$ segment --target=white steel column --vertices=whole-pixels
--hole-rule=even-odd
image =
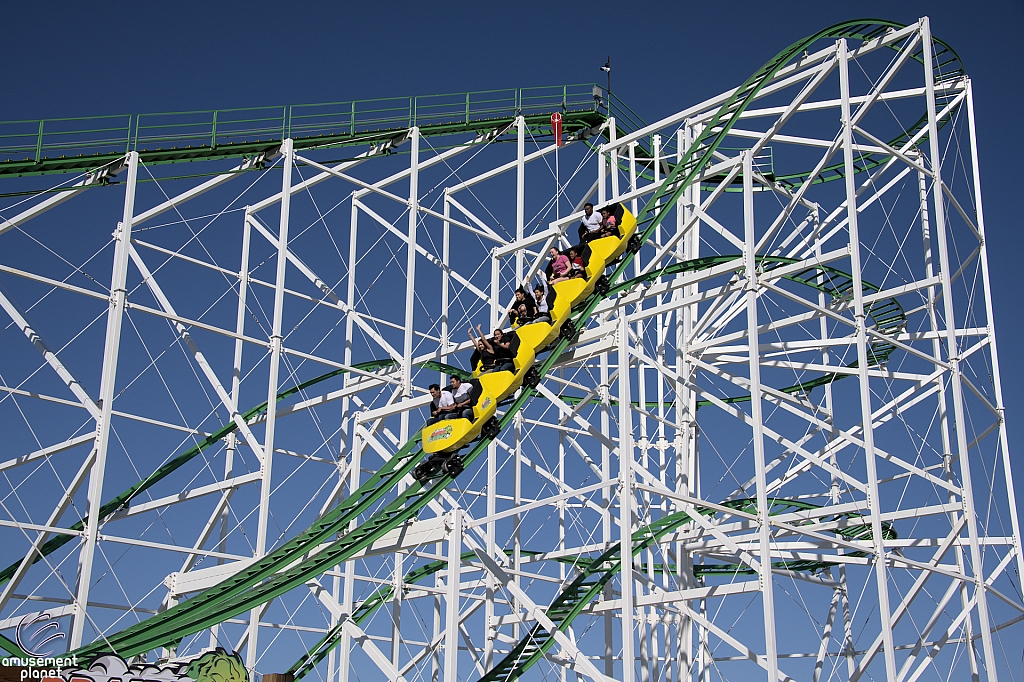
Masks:
[[[412,352],[414,336],[415,271],[418,216],[419,212],[418,199],[419,157],[419,127],[412,127],[409,132],[410,146],[409,199],[409,211],[405,299],[403,355],[403,396],[407,398],[412,397]]]
[[[971,463],[967,442],[959,352],[957,342],[950,268],[946,234],[945,201],[943,194],[941,169],[942,159],[939,147],[932,51],[933,46],[929,20],[926,16],[921,21],[929,137],[929,150],[935,217],[935,232],[939,252],[947,346],[947,359],[951,367],[952,396],[963,497],[963,502],[970,545],[972,575],[975,584],[977,609],[988,678],[993,681],[998,678],[987,600],[987,596],[971,479]]]
[[[415,290],[417,247],[417,232],[419,216],[418,196],[420,139],[419,127],[414,127],[409,130],[410,147],[407,261],[407,276],[405,293],[402,382],[403,396],[407,398],[412,396],[412,355],[415,336]],[[402,552],[397,552],[394,559],[393,572],[394,597],[391,607],[391,662],[396,670],[400,668],[401,619],[403,595],[404,561]],[[400,414],[399,440],[404,443],[408,438],[410,431],[410,413],[406,410]],[[400,496],[407,487],[403,480],[396,488]],[[446,201],[445,211],[450,210]]]
[[[608,352],[600,354],[600,364],[601,432],[605,434],[610,433],[610,396],[609,383],[610,382]],[[614,661],[613,638],[614,620],[612,612],[608,610],[604,617],[604,651],[605,675],[610,677],[614,676]],[[612,491],[607,487],[601,489],[602,517],[601,515],[602,531],[601,539],[604,547],[610,547],[612,533],[611,522]],[[601,461],[602,483],[611,481],[611,449],[602,441],[601,446],[602,457]],[[612,585],[610,580],[605,586],[602,597],[607,600],[612,598]]]
[[[636,149],[638,143],[635,141],[628,144],[629,174],[629,185],[631,192],[637,189]],[[638,212],[638,198],[633,198],[630,203],[630,211],[635,216]]]
[[[760,368],[758,320],[758,287],[755,254],[756,247],[753,196],[753,159],[750,151],[744,151],[743,156],[743,189],[745,282],[748,338],[748,361],[751,397],[751,417],[753,425],[753,456],[755,469],[758,516],[759,551],[759,579],[762,599],[768,679],[773,682],[779,678],[777,645],[775,621],[773,579],[771,569],[771,545],[770,510],[767,495]]]
[[[887,681],[896,682],[896,663],[888,591],[888,581],[877,473],[868,367],[866,320],[863,297],[856,189],[850,104],[849,57],[846,39],[837,41],[840,64],[840,80],[846,202],[857,340],[858,372],[865,459],[869,490],[868,500],[875,559],[874,563],[880,614],[880,627],[883,641]]]
[[[463,513],[460,507],[455,507],[451,513],[451,525],[448,541],[448,559],[446,609],[446,622],[444,668],[444,682],[458,682],[458,654],[460,578],[463,524]]]
[[[935,384],[937,389],[938,423],[942,446],[943,472],[945,479],[952,484],[956,484],[952,464],[952,450],[950,428],[950,419],[945,388],[947,375],[942,365],[934,364],[933,368],[937,373]],[[927,186],[927,174],[922,170],[917,170],[918,180],[923,248],[925,260],[925,277],[931,279],[935,273],[935,247],[933,246],[929,220],[929,208]],[[936,287],[931,285],[925,289],[929,329],[935,335],[931,342],[932,355],[936,358],[942,358],[942,330],[938,321]],[[978,667],[975,647],[967,647],[966,654],[971,670],[973,679],[977,679]],[[962,574],[967,575],[963,547],[959,545],[954,548],[957,570]],[[971,609],[968,585],[962,582],[959,591],[962,609]],[[951,525],[955,526],[962,522],[962,508],[949,513]],[[966,636],[973,641],[974,627],[973,620],[968,618],[963,623]],[[951,505],[958,503],[956,493],[948,491],[947,499]],[[907,657],[900,674],[914,662],[912,657]]]
[[[450,217],[451,205],[449,201],[449,188],[445,188],[443,206],[442,263],[441,276],[442,280],[441,291],[441,316],[440,320],[441,334],[441,354],[440,361],[444,363],[448,362],[449,353],[453,345],[449,314],[451,277],[448,267],[450,260],[451,228]]]
[[[71,649],[81,647],[86,619],[92,570],[98,538],[103,485],[111,428],[112,408],[120,343],[121,328],[127,297],[126,284],[139,157],[137,152],[133,151],[127,155],[128,169],[122,218],[115,234],[115,247],[111,280],[111,297],[108,311],[99,397],[100,417],[97,423],[95,442],[95,458],[90,472],[84,535],[79,561],[74,613],[69,644]]]
[[[618,336],[619,440],[618,444],[619,464],[619,522],[621,567],[620,578],[622,599],[621,626],[622,654],[622,682],[633,682],[635,674],[634,663],[634,611],[632,547],[633,471],[633,459],[629,367],[629,324],[624,307],[619,311]]]
[[[358,205],[352,199],[350,213],[349,239],[346,301],[349,311],[346,316],[345,354],[344,363],[351,366],[353,359],[353,339],[356,293],[356,282],[358,235],[357,231],[359,211]],[[350,414],[352,399],[345,397],[342,406],[342,420],[348,422],[347,433],[349,468],[348,494],[351,495],[360,486],[361,448],[360,437],[356,428],[358,413]],[[351,635],[343,629],[338,647],[332,650],[329,661],[328,682],[347,682],[349,678]],[[348,561],[343,566],[342,606],[346,613],[351,613],[354,608],[354,562]],[[335,618],[331,618],[331,625],[335,625]],[[346,376],[345,381],[347,385],[350,378]]]
[[[239,291],[236,312],[236,333],[239,337],[244,334],[249,276],[249,260],[251,229],[248,206],[243,214],[242,235],[239,274]],[[242,367],[243,341],[236,337],[234,352],[231,392],[231,400],[234,411],[238,411],[239,396]],[[230,509],[228,504],[235,488],[229,488],[224,493],[219,507],[216,512],[219,516],[220,534],[217,551],[225,552]],[[232,477],[234,455],[237,448],[237,434],[232,432],[228,434],[225,452],[224,481],[228,480]],[[216,624],[210,627],[210,647],[217,647],[220,625]],[[222,565],[225,561],[218,557],[217,564]]]
[[[609,143],[612,147],[609,153],[609,158],[611,178],[611,186],[612,198],[617,200],[620,194],[618,164],[618,148],[614,146],[617,139],[617,129],[615,119],[611,116],[608,120]]]
[[[360,413],[349,416],[350,426],[350,457],[348,495],[352,495],[354,491],[358,489],[361,483],[361,468],[362,440],[359,434]],[[351,656],[352,638],[347,629],[343,630],[339,645],[338,682],[348,682],[351,664]],[[350,614],[354,611],[355,575],[355,560],[349,560],[344,565],[343,610]],[[349,532],[358,525],[358,521],[353,521],[349,526]]]
[[[597,203],[598,207],[604,206],[606,202],[607,190],[607,158],[604,152],[599,149],[596,155],[598,163],[598,190]]]
[[[495,607],[496,582],[492,573],[488,571],[484,573],[485,591],[485,637],[483,657],[485,669],[492,669],[494,661],[494,644],[497,634]],[[497,510],[497,447],[493,440],[488,446],[487,461],[486,513],[489,518],[493,518]],[[492,520],[486,524],[485,533],[486,550],[490,556],[495,556],[497,552],[496,541],[496,522]]]
[[[676,432],[675,441],[676,463],[676,491],[687,496],[700,496],[697,481],[697,431],[695,394],[687,384],[693,381],[693,371],[687,357],[687,346],[698,312],[696,303],[676,309],[675,345],[676,355],[674,390],[676,403]],[[677,623],[677,678],[681,682],[693,677],[689,674],[693,667],[693,646],[694,626],[701,634],[704,629],[684,612],[675,616]],[[682,193],[676,203],[676,233],[681,232],[693,216],[691,207],[699,202],[699,185],[694,183]],[[680,541],[676,543],[677,579],[683,589],[696,587],[692,554],[684,550],[685,543]],[[699,220],[696,220],[688,235],[682,238],[680,248],[685,260],[699,257]],[[676,135],[677,151],[677,164],[692,142],[694,132],[688,122]],[[697,285],[690,285],[673,293],[673,299],[678,300],[697,292]],[[703,610],[703,600],[699,608]]]
[[[968,78],[966,89],[966,98],[972,166],[972,178],[975,196],[976,227],[981,237],[979,260],[981,265],[989,336],[991,340],[989,351],[991,356],[993,387],[996,408],[999,414],[999,443],[1003,463],[1008,505],[1009,510],[1017,510],[1006,429],[1005,410],[1003,398],[995,332],[986,238],[976,132],[975,125],[972,84]],[[1010,513],[1013,536],[1013,549],[1017,558],[1018,576],[1024,576],[1024,555],[1021,544],[1021,533],[1018,514]]]
[[[355,303],[355,265],[357,259],[359,208],[350,194],[351,205],[348,222],[348,267],[345,300],[348,305],[348,312],[345,316],[345,365],[352,367],[352,332],[355,327],[353,307]],[[343,456],[347,449],[349,466],[347,471],[349,479],[348,490],[350,496],[359,485],[359,436],[355,428],[355,415],[349,414],[352,406],[352,398],[347,396],[341,400],[341,420],[343,425],[338,452]],[[349,646],[351,646],[351,636],[343,629],[339,645],[331,648],[328,658],[327,678],[329,682],[348,679]],[[341,604],[346,613],[352,613],[354,593],[353,586],[354,572],[353,563],[349,561],[336,567],[339,574],[334,579],[333,592],[341,595]],[[332,613],[330,624],[332,628],[338,624],[337,616]],[[350,378],[346,374],[344,381],[347,388]],[[339,500],[343,494],[344,488],[342,484]]]
[[[516,120],[517,134],[516,191],[516,240],[521,243],[524,237],[525,231],[525,121],[524,116],[518,116]],[[522,283],[524,271],[524,254],[523,249],[517,249],[515,253],[515,269],[517,286]]]
[[[277,414],[277,398],[282,347],[282,327],[284,307],[285,281],[288,258],[288,239],[293,158],[293,145],[291,139],[285,139],[281,148],[283,158],[282,181],[275,288],[275,297],[270,345],[271,354],[269,368],[267,411],[261,467],[261,484],[255,557],[259,558],[266,554],[274,445]],[[257,658],[258,634],[261,606],[251,610],[246,651],[246,667],[251,671],[255,669]]]

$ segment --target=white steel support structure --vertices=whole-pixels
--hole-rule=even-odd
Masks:
[[[846,40],[840,40],[837,44],[842,105],[841,109],[843,125],[842,142],[846,193],[847,227],[849,233],[850,255],[857,340],[856,345],[860,404],[863,429],[864,454],[874,549],[874,563],[887,679],[894,679],[896,674],[894,645],[888,594],[889,590],[886,554],[881,524],[881,505],[873,430],[868,361],[867,321],[863,297],[863,286],[856,190],[854,176],[853,125],[850,103],[849,68],[849,54]]]
[[[160,646],[155,655],[188,658],[208,647],[245,650],[246,667],[261,674],[295,669],[307,680],[490,680],[512,651],[522,657],[508,678],[607,681],[1016,679],[1024,616],[1019,576],[1024,568],[993,321],[1001,299],[989,280],[985,226],[971,83],[925,19],[909,27],[819,40],[779,68],[751,98],[694,183],[657,199],[660,221],[619,281],[636,280],[601,301],[525,406],[467,469],[406,522],[381,532],[298,588]],[[307,145],[299,135],[244,163],[201,162],[212,178],[194,184],[132,152],[105,177],[125,186],[123,196],[86,175],[64,194],[0,207],[0,301],[9,320],[0,330],[0,420],[9,447],[0,458],[0,572],[0,633],[11,640],[21,619],[49,612],[76,647],[114,634],[234,576],[348,500],[418,432],[429,406],[428,386],[471,369],[466,326],[505,327],[515,288],[540,283],[550,247],[573,244],[582,210],[560,217],[553,186],[575,205],[619,203],[639,215],[690,149],[718,131],[733,88],[649,125],[630,124],[622,111],[575,126],[559,149],[543,116],[520,100],[511,116],[438,135],[428,117],[357,148]],[[312,558],[414,488],[410,478],[376,495],[349,528],[277,566],[282,571]],[[578,578],[600,587],[564,621],[567,590]],[[622,561],[611,575],[600,570],[605,551]],[[551,106],[574,120],[559,91]],[[521,641],[551,644],[537,653]]]
[[[292,176],[292,169],[294,161],[293,144],[290,139],[285,139],[281,151],[283,159],[279,230],[277,240],[276,270],[272,327],[270,342],[270,362],[267,398],[268,404],[261,467],[260,501],[255,553],[256,558],[265,556],[269,517],[277,408],[282,347],[282,332],[286,273],[288,261],[288,248]],[[261,609],[257,608],[251,611],[247,645],[246,667],[254,671],[257,661],[259,624]]]
[[[942,285],[945,290],[951,289],[950,255],[948,249],[942,162],[939,146],[934,76],[932,70],[925,70],[925,79],[933,200]],[[946,324],[945,335],[947,356],[951,366],[951,383],[956,424],[957,452],[961,481],[965,491],[972,491],[971,459],[967,443],[962,370],[959,364],[961,355],[954,325],[949,322],[954,320],[953,296],[947,295],[943,301]],[[970,546],[971,571],[985,659],[985,669],[992,680],[997,679],[997,674],[983,564],[977,528],[974,494],[963,494],[963,505]],[[931,64],[933,46],[929,18],[920,20],[924,55],[927,62]]]
[[[744,263],[746,311],[751,403],[751,418],[753,426],[752,446],[756,484],[758,539],[757,566],[750,566],[757,569],[761,594],[764,624],[768,679],[775,680],[779,675],[778,652],[777,645],[771,547],[772,540],[770,510],[768,503],[764,443],[764,416],[762,410],[762,390],[760,374],[758,295],[758,276],[755,258],[755,226],[753,184],[753,161],[751,151],[742,153],[744,246]]]
[[[128,173],[125,190],[123,215],[115,230],[115,248],[110,290],[111,296],[107,319],[100,388],[97,404],[102,412],[96,422],[95,451],[89,476],[84,546],[80,555],[75,597],[76,612],[71,624],[70,645],[75,648],[81,644],[88,613],[89,595],[99,531],[103,489],[111,431],[111,422],[123,317],[126,303],[126,284],[139,158],[137,152],[130,152],[127,159]]]

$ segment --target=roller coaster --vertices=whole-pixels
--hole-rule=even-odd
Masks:
[[[847,21],[792,44],[734,89],[650,124],[598,86],[584,85],[281,107],[0,123],[0,175],[7,188],[0,229],[13,257],[0,263],[0,301],[7,314],[0,409],[15,454],[1,462],[5,567],[0,576],[0,644],[12,656],[35,656],[19,630],[27,618],[53,617],[79,660],[186,661],[215,646],[243,653],[250,676],[284,671],[294,679],[505,680],[575,675],[595,680],[856,679],[1019,679],[1024,564],[1002,408],[969,77],[924,18],[909,27],[881,20]],[[511,292],[542,274],[546,252],[570,246],[585,201],[619,212],[618,232],[587,243],[583,276],[551,284],[548,319],[510,329],[512,371],[485,371],[452,332],[482,319],[498,327]],[[472,381],[472,417],[423,424],[426,385],[441,374]],[[85,219],[86,237],[65,240],[59,231],[81,203],[108,198],[124,187],[120,220],[109,238]],[[547,125],[553,111],[562,114],[564,141]]]

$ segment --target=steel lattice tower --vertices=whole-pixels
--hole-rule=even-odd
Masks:
[[[60,624],[68,650],[175,660],[218,646],[242,652],[250,671],[330,680],[616,679],[626,681],[1020,679],[1023,564],[999,377],[971,85],[954,52],[922,21],[907,27],[868,20],[841,24],[791,46],[740,85],[650,125],[591,85],[272,108],[1,124],[0,302],[8,319],[0,336],[0,423],[6,436],[0,485],[0,645],[17,654],[17,625],[44,612]],[[516,286],[536,282],[550,248],[572,245],[585,202],[621,202],[639,222],[637,248],[610,269],[608,291],[579,303],[572,332],[545,357],[541,381],[500,406],[501,431],[467,449],[467,469],[454,480],[425,488],[403,473],[427,410],[427,385],[470,370],[467,325],[502,326]],[[548,115],[562,113],[566,144],[553,140]]]

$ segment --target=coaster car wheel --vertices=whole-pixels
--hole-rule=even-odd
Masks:
[[[442,468],[445,474],[453,478],[457,477],[464,469],[464,465],[461,456],[453,454],[443,463]]]
[[[482,429],[482,435],[488,439],[494,439],[500,432],[501,428],[497,418],[493,417],[485,423]]]
[[[433,454],[426,460],[422,462],[413,469],[412,474],[413,478],[422,484],[432,478],[439,468],[440,463],[436,454]]]

